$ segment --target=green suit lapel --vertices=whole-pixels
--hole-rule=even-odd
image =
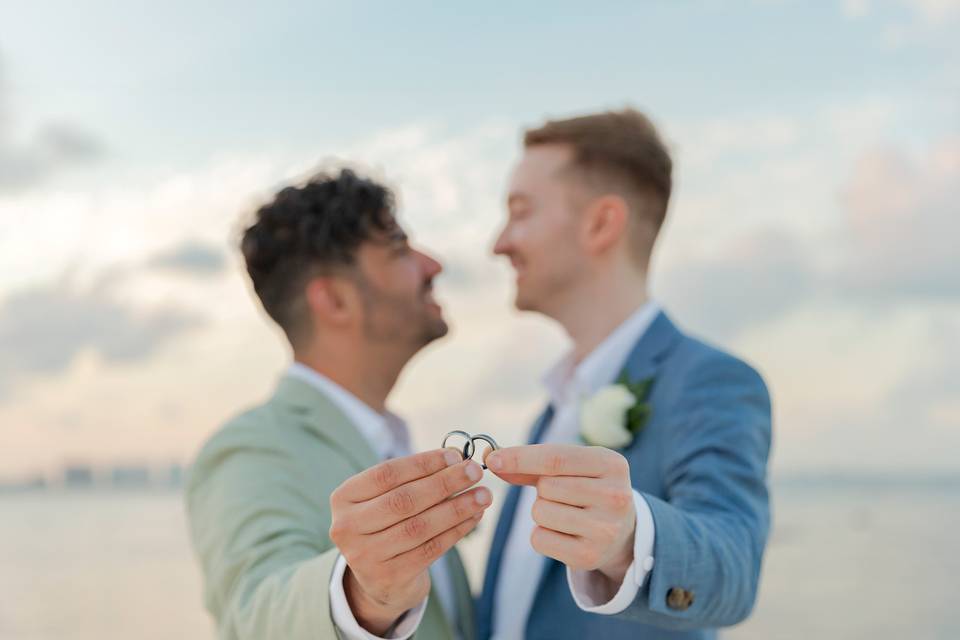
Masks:
[[[359,430],[329,398],[318,389],[306,382],[291,376],[285,376],[281,378],[273,401],[297,416],[297,423],[312,431],[341,452],[352,461],[359,472],[378,464],[380,460]]]

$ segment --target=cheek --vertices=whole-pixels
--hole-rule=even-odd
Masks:
[[[422,290],[426,278],[426,274],[422,264],[418,261],[414,260],[408,265],[404,271],[404,288],[417,292]]]
[[[530,240],[530,222],[516,223],[509,231],[508,238],[512,246],[522,251],[528,249],[531,243]]]
[[[415,292],[419,292],[423,288],[424,275],[415,260],[403,260],[395,263],[390,270],[388,278],[383,288],[394,296],[411,297]]]
[[[576,231],[569,223],[546,216],[542,219],[538,220],[526,230],[525,240],[527,245],[534,249],[545,260],[551,263],[571,258],[577,251]]]
[[[512,244],[520,251],[530,256],[538,256],[549,251],[553,245],[558,235],[548,222],[542,219],[534,218],[517,224],[512,231],[511,238]]]

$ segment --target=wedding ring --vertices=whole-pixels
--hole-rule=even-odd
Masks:
[[[471,437],[471,444],[477,440],[481,440],[487,443],[490,448],[483,456],[481,462],[482,469],[486,470],[488,468],[485,463],[485,458],[489,453],[498,449],[499,447],[495,440],[490,435],[481,433],[482,434],[477,434]],[[476,444],[473,449],[477,449]]]
[[[472,436],[468,433],[461,430],[455,430],[446,434],[442,443],[441,448],[446,448],[448,440],[452,437],[457,436],[465,438],[465,443],[461,453],[464,460],[471,458],[475,451],[475,447]]]
[[[481,433],[473,435],[461,430],[455,430],[446,434],[442,442],[441,448],[446,448],[449,439],[456,436],[464,438],[465,442],[461,454],[464,460],[471,459],[477,450],[476,441],[479,440],[487,443],[490,448],[488,452],[498,450],[499,446],[491,435]],[[485,471],[487,467],[482,459],[481,466]]]

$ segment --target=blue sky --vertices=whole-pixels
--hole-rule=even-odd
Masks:
[[[334,3],[132,2],[119,4],[105,1],[13,3],[0,12],[6,84],[23,119],[72,119],[101,136],[120,162],[155,164],[201,162],[216,152],[295,148],[303,150],[414,121],[435,121],[456,130],[496,117],[533,122],[547,112],[562,113],[630,101],[673,120],[802,111],[871,94],[903,101],[925,114],[899,133],[914,136],[957,117],[956,105],[937,105],[944,92],[957,91],[957,46],[949,43],[945,27],[926,24],[923,12],[904,2],[872,3],[866,15],[856,16],[835,2],[599,2],[585,12],[582,3],[553,3],[547,12],[541,4]],[[891,45],[901,30],[907,43]]]
[[[655,263],[652,289],[685,327],[754,361],[770,382],[778,415],[774,470],[859,469],[902,471],[957,468],[950,450],[960,446],[960,289],[953,240],[960,232],[960,47],[953,41],[960,19],[958,0],[680,2],[564,3],[543,4],[325,3],[0,3],[0,250],[6,266],[0,276],[0,427],[15,445],[0,452],[0,471],[48,470],[69,459],[186,459],[223,418],[267,394],[288,355],[249,297],[233,242],[240,220],[275,187],[333,156],[361,163],[397,186],[409,230],[448,266],[439,288],[456,331],[413,362],[395,393],[395,406],[412,420],[418,444],[427,447],[452,424],[518,440],[543,399],[538,375],[564,350],[564,337],[547,322],[510,311],[510,271],[488,251],[502,214],[502,188],[523,127],[551,116],[632,104],[647,111],[661,127],[675,154],[677,191]],[[138,400],[116,406],[117,395]]]

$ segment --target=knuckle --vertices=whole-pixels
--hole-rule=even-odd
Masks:
[[[384,492],[392,488],[396,482],[397,476],[397,472],[395,468],[392,464],[387,463],[381,465],[375,469],[373,476],[373,480],[376,487],[382,492]]]
[[[459,499],[451,501],[451,507],[454,517],[458,522],[470,515],[471,511],[468,506],[468,499]]]
[[[457,526],[461,535],[465,535],[471,531],[479,522],[477,519],[469,519]]]
[[[396,515],[409,515],[414,509],[415,505],[413,497],[408,490],[400,489],[391,493],[388,499],[388,507],[391,512]]]
[[[472,530],[474,526],[474,521],[470,520],[461,523],[455,528],[456,533],[456,537],[457,541],[458,541],[468,534]]]
[[[554,475],[560,475],[564,470],[566,466],[566,462],[564,456],[561,454],[549,454],[545,461],[545,465],[548,472]]]
[[[545,504],[543,500],[537,499],[534,503],[531,510],[531,514],[533,519],[537,524],[541,524],[544,516]]]
[[[430,458],[426,456],[418,456],[415,462],[418,472],[422,475],[428,475],[433,472],[433,467],[432,467]]]
[[[606,466],[610,473],[619,476],[623,476],[629,474],[629,464],[626,458],[620,453],[607,449],[606,452],[608,453]]]
[[[401,531],[403,536],[408,539],[416,539],[422,536],[425,532],[427,528],[427,523],[425,519],[419,516],[418,516],[407,519],[403,522]]]
[[[553,478],[546,476],[542,476],[537,481],[537,489],[538,495],[546,497],[555,493],[557,483]]]
[[[331,525],[328,531],[328,536],[333,543],[338,544],[345,539],[346,529],[346,524],[341,520],[334,520]]]
[[[332,510],[339,506],[342,502],[343,485],[341,484],[331,492],[329,499],[329,503]]]
[[[445,497],[451,495],[456,492],[458,488],[453,478],[450,474],[439,474],[437,478],[438,490],[440,494]]]
[[[612,487],[607,489],[605,497],[608,505],[617,511],[625,511],[633,501],[632,490],[627,490],[625,487]]]
[[[419,547],[422,559],[426,561],[432,561],[441,555],[443,548],[441,541],[436,537],[427,541]]]
[[[533,548],[537,551],[543,553],[542,549],[543,535],[543,530],[539,527],[534,527],[534,528],[530,535],[530,543]]]

